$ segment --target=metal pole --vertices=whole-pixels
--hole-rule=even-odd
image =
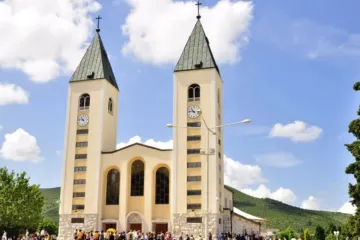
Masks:
[[[205,232],[204,236],[205,240],[208,240],[208,213],[209,203],[208,205],[209,199],[208,201],[209,197],[209,155],[210,151],[209,142],[209,130],[207,126],[206,133],[206,204],[205,221]]]

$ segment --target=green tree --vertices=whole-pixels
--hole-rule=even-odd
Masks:
[[[356,206],[356,211],[354,216],[350,216],[348,221],[350,233],[353,236],[360,236],[360,118],[356,118],[358,119],[353,120],[349,125],[348,131],[354,135],[356,139],[353,143],[349,144],[345,144],[345,145],[355,158],[355,162],[350,163],[346,169],[345,172],[354,176],[356,183],[354,184],[349,183],[349,195],[351,199],[351,203]],[[360,82],[357,82],[352,88],[356,91],[360,91]],[[357,113],[360,117],[360,107]]]
[[[332,233],[329,233],[327,234],[325,239],[328,240],[336,240],[336,236]]]
[[[10,172],[5,168],[0,168],[0,229],[14,229],[23,230],[28,228],[31,229],[36,229],[39,223],[42,219],[42,209],[44,202],[43,197],[38,185],[30,185],[29,180],[24,172],[16,175],[14,171]]]
[[[344,238],[349,237],[349,239],[352,239],[357,236],[353,233],[357,231],[353,227],[357,225],[352,221],[356,220],[352,217],[350,217],[346,220],[348,221],[343,225],[342,230],[340,233]]]
[[[304,238],[302,239],[306,240],[310,240],[310,230],[309,229],[305,229],[304,232]]]
[[[40,232],[41,230],[45,230],[47,232],[51,235],[57,235],[58,233],[58,226],[54,223],[48,220],[45,219],[41,222],[40,223],[38,227],[38,231]]]
[[[285,231],[280,232],[279,236],[281,240],[284,240],[285,237],[288,240],[292,240],[290,239],[295,238],[295,233],[291,227],[289,225],[289,227],[284,230]]]
[[[326,229],[326,235],[331,234],[333,234],[334,231],[337,231],[337,227],[332,223],[329,223],[327,228]]]
[[[303,239],[304,239],[304,230],[305,229],[301,228],[300,227],[299,232],[298,238]],[[309,239],[308,238],[308,240],[309,240]]]
[[[325,240],[325,232],[324,228],[318,225],[315,230],[315,240]]]

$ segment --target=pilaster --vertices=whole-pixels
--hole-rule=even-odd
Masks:
[[[119,229],[124,231],[127,229],[126,220],[127,212],[127,208],[128,204],[127,201],[129,197],[128,186],[129,185],[128,180],[128,174],[129,174],[127,165],[123,165],[123,167],[120,171],[120,190],[119,209],[119,224],[120,226],[118,227]]]
[[[154,184],[153,181],[153,174],[152,170],[153,170],[152,166],[148,166],[150,165],[149,163],[145,163],[145,177],[144,182],[145,186],[144,191],[144,200],[145,198],[144,205],[144,213],[143,228],[144,232],[152,231],[152,206],[155,201],[154,202],[153,191]]]

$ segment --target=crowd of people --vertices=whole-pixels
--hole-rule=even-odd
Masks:
[[[4,230],[1,239],[2,240],[55,240],[56,238],[56,236],[55,235],[51,235],[47,232],[45,230],[41,230],[39,234],[38,232],[31,234],[30,235],[27,229],[26,232],[27,233],[16,236],[7,236],[7,232],[5,231]]]
[[[168,232],[155,234],[154,232],[143,233],[140,231],[133,231],[131,230],[127,232],[124,231],[119,233],[110,231],[105,232],[103,231],[96,231],[84,232],[80,229],[75,231],[74,235],[74,239],[77,240],[169,240],[173,239],[171,233]]]
[[[201,235],[196,236],[182,233],[178,237],[173,237],[170,232],[164,232],[166,233],[161,232],[157,233],[153,232],[143,233],[140,231],[131,230],[127,232],[124,231],[119,233],[107,231],[108,232],[100,231],[96,231],[84,232],[80,229],[75,231],[74,236],[74,240],[203,240]],[[217,236],[213,234],[209,233],[208,240],[212,240],[216,238],[219,240],[263,240],[262,236],[254,233],[248,234],[247,233],[241,234],[221,233]]]
[[[140,231],[131,230],[127,232],[106,231],[93,231],[85,232],[80,229],[76,229],[73,236],[73,240],[203,240],[201,235],[196,236],[182,233],[179,236],[175,237],[169,232],[161,232],[157,233],[153,232],[143,233]],[[263,240],[263,237],[261,235],[253,233],[249,234],[246,233],[242,234],[220,233],[217,236],[213,234],[209,233],[208,240],[212,240],[216,238],[219,240]],[[40,233],[29,234],[27,230],[25,234],[17,237],[11,237],[6,235],[8,234],[4,230],[1,240],[55,240],[56,236],[48,234],[45,230],[41,230]]]

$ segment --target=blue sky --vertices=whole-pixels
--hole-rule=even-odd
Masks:
[[[347,132],[348,123],[355,118],[360,99],[352,89],[353,84],[359,79],[360,35],[359,16],[355,11],[360,8],[360,3],[355,1],[289,1],[285,0],[248,2],[203,0],[202,21],[212,47],[224,81],[224,123],[250,118],[253,122],[249,125],[241,125],[224,130],[224,151],[228,164],[238,170],[235,174],[228,171],[228,183],[254,196],[270,197],[301,207],[338,211],[348,200],[347,187],[352,178],[344,174],[344,169],[353,160],[343,144],[354,140]],[[164,126],[172,121],[172,74],[176,62],[196,20],[196,8],[193,2],[162,0],[141,1],[133,0],[120,0],[101,2],[90,0],[88,5],[72,6],[65,0],[55,0],[58,4],[63,3],[61,12],[42,0],[31,7],[21,0],[11,0],[7,2],[0,2],[0,29],[7,32],[7,38],[0,40],[0,99],[0,166],[17,171],[27,171],[33,182],[45,187],[60,187],[68,82],[86,46],[95,33],[94,19],[99,13],[103,18],[101,25],[101,34],[120,88],[118,142],[126,143],[136,135],[135,141],[153,139],[151,145],[170,145],[171,131]],[[14,15],[6,15],[10,8],[14,11]],[[61,19],[54,20],[51,15]]]

